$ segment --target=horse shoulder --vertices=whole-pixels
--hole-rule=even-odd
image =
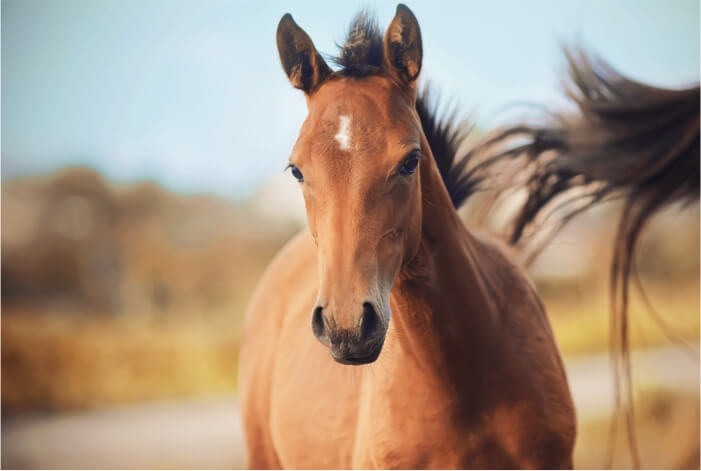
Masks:
[[[294,303],[295,294],[303,290],[304,286],[313,283],[316,266],[313,241],[309,233],[305,231],[292,238],[271,261],[255,290],[245,314],[239,366],[239,392],[244,431],[248,448],[248,468],[280,468],[272,440],[270,429],[271,397],[273,382],[272,373],[275,361],[275,338],[279,337],[282,326],[291,311],[290,305]]]

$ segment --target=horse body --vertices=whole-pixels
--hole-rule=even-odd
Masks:
[[[612,268],[612,286],[629,275],[635,241],[648,218],[665,203],[698,198],[699,149],[698,87],[680,92],[657,89],[571,62],[580,116],[563,118],[546,128],[518,126],[486,141],[489,145],[526,134],[528,143],[489,157],[466,173],[467,158],[455,161],[462,134],[436,120],[415,88],[422,61],[421,35],[415,16],[401,4],[383,39],[376,25],[362,14],[355,19],[337,62],[344,68],[333,72],[289,14],[278,24],[277,41],[282,65],[292,85],[304,91],[309,112],[290,157],[290,168],[304,195],[309,229],[292,240],[271,263],[252,298],[246,316],[239,368],[241,404],[250,468],[462,468],[571,467],[575,435],[575,414],[565,373],[542,302],[509,248],[462,225],[455,209],[474,191],[482,172],[501,160],[524,154],[531,173],[526,199],[509,242],[515,245],[556,196],[596,183],[592,205],[614,191],[627,192],[627,212],[621,220]],[[623,284],[621,307],[611,319],[620,323],[622,352],[627,352],[626,306],[627,292]]]
[[[309,112],[290,157],[290,167],[304,194],[310,231],[293,240],[270,266],[249,306],[241,351],[240,372],[241,401],[250,467],[267,468],[570,467],[575,433],[574,413],[566,378],[543,307],[523,272],[492,242],[465,229],[456,212],[417,110],[416,80],[421,66],[422,50],[419,26],[411,11],[400,5],[383,41],[372,25],[360,25],[351,36],[345,75],[331,72],[304,31],[286,14],[278,26],[278,46],[282,63],[292,84],[306,93]]]
[[[564,371],[542,305],[524,274],[493,241],[471,233],[450,217],[454,212],[443,189],[442,212],[434,206],[425,227],[424,240],[433,240],[417,258],[422,268],[408,267],[391,292],[392,321],[382,355],[372,364],[351,368],[334,362],[324,347],[309,334],[309,319],[319,285],[315,245],[307,231],[293,239],[273,261],[252,300],[247,317],[241,361],[241,399],[251,468],[398,468],[571,467],[575,432],[574,412]]]

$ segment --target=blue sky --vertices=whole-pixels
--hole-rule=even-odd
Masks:
[[[58,0],[2,1],[2,178],[28,174],[44,174],[69,165],[89,165],[119,183],[151,179],[180,192],[212,192],[234,198],[249,196],[259,184],[282,170],[305,114],[304,96],[290,86],[279,64],[274,35],[279,17],[290,11],[322,52],[334,52],[353,14],[362,6],[373,7],[383,27],[391,20],[397,2],[240,1],[118,0]],[[688,0],[561,0],[425,1],[407,2],[421,24],[424,42],[424,79],[429,79],[445,96],[457,99],[465,113],[471,112],[481,126],[487,128],[500,122],[499,110],[513,102],[556,103],[560,96],[560,75],[564,61],[558,44],[581,44],[598,53],[625,74],[653,84],[671,87],[689,85],[699,80],[699,2]]]

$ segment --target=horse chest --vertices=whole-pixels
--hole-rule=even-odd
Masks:
[[[458,467],[464,446],[456,446],[454,433],[451,427],[446,427],[444,419],[437,417],[433,420],[418,419],[409,415],[402,418],[377,417],[361,421],[357,431],[352,464],[354,468],[405,469],[411,468]]]
[[[470,426],[458,425],[450,406],[446,406],[442,411],[436,408],[430,411],[420,409],[418,400],[413,407],[397,407],[393,410],[384,409],[381,414],[375,411],[367,415],[360,414],[356,435],[351,467],[363,469],[454,469],[498,467],[508,469],[519,467],[511,448],[487,423],[481,423]]]
[[[455,399],[444,393],[423,376],[423,381],[412,381],[413,374],[386,375],[394,380],[389,383],[377,384],[372,376],[364,385],[358,407],[358,420],[356,430],[352,466],[358,468],[380,468],[384,469],[409,468],[458,468],[464,465],[467,456],[474,454],[479,445],[476,430],[468,431],[455,420],[457,405]]]
[[[463,439],[464,433],[452,424],[453,404],[423,377],[421,382],[410,374],[396,374],[378,375],[387,365],[376,365],[377,370],[367,370],[365,376],[346,367],[326,363],[325,357],[316,368],[308,370],[326,373],[304,376],[280,385],[274,392],[271,415],[274,445],[283,467],[370,468],[398,468],[459,467],[467,447]],[[295,368],[293,364],[286,364],[279,371]]]

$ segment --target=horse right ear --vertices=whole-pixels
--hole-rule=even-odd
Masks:
[[[290,81],[294,87],[302,90],[310,95],[323,81],[329,75],[331,71],[321,56],[316,50],[309,36],[296,23],[288,12],[280,20],[277,31],[277,45],[282,65]]]

